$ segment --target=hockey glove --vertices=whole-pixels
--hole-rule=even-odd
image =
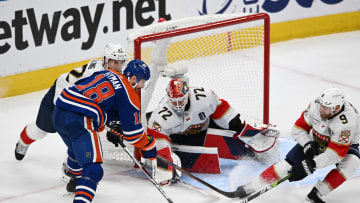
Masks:
[[[147,135],[147,137],[149,141],[149,143],[144,146],[141,150],[141,153],[143,158],[152,160],[156,159],[157,155],[157,150],[155,144],[155,140],[151,135]]]
[[[320,150],[317,143],[314,141],[309,141],[311,142],[307,142],[304,146],[304,152],[306,159],[313,159],[314,157],[315,156],[320,154]]]
[[[120,121],[111,121],[108,126],[110,128],[109,132],[108,130],[106,135],[107,139],[107,140],[115,145],[115,147],[118,147],[119,143],[123,141],[123,134],[122,127]]]
[[[301,162],[293,166],[291,170],[288,172],[293,175],[289,178],[290,183],[291,182],[294,181],[298,181],[303,179],[307,176],[313,173],[316,169],[316,164],[314,160],[306,159]]]

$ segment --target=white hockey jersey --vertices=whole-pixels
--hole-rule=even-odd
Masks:
[[[103,65],[103,61],[102,59],[100,60],[93,60],[89,62],[89,63],[79,67],[75,68],[69,72],[63,74],[59,76],[56,82],[55,94],[53,100],[54,104],[61,93],[63,89],[74,85],[78,80],[91,76],[94,72],[105,70],[105,68]]]
[[[213,91],[208,91],[201,87],[189,87],[189,100],[185,107],[185,110],[183,116],[178,116],[172,107],[166,96],[162,99],[158,107],[153,111],[148,123],[148,127],[168,136],[171,134],[196,134],[203,130],[207,129],[210,121],[210,118],[214,120],[217,125],[226,129],[229,129],[229,123],[237,114],[225,100],[219,99]]]
[[[321,149],[324,152],[314,158],[317,168],[321,168],[338,163],[338,162],[344,158],[351,144],[358,144],[360,137],[360,128],[359,130],[360,117],[358,111],[350,103],[346,102],[340,112],[326,120],[322,120],[320,116],[320,105],[315,98],[310,104],[306,110],[302,114],[295,124],[292,131],[292,136],[299,144],[303,146],[309,141],[314,140],[319,144]]]

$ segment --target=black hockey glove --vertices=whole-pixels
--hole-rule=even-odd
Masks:
[[[298,181],[303,179],[307,176],[313,173],[316,169],[316,164],[314,160],[310,159],[306,159],[301,162],[291,167],[293,168],[288,172],[292,175],[289,179],[290,182],[294,181]]]
[[[111,129],[107,132],[106,136],[108,141],[113,143],[116,146],[114,147],[118,147],[119,143],[123,141],[123,134],[122,127],[120,121],[111,121],[108,125],[108,127]]]
[[[312,159],[315,157],[313,156],[319,155],[321,151],[320,150],[318,144],[314,141],[309,141],[311,142],[307,142],[304,146],[304,152],[306,159]]]

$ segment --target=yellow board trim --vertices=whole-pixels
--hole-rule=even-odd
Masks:
[[[298,38],[303,38],[322,35],[360,30],[360,10],[355,12],[344,13],[303,19],[271,24],[270,33],[271,43],[277,43],[275,42],[285,41]]]
[[[0,98],[14,96],[31,92],[36,91],[42,90],[50,87],[59,76],[63,73],[68,72],[74,68],[81,66],[89,62],[89,60],[84,60],[86,61],[82,61],[74,63],[63,65],[53,67],[34,71],[3,77],[0,78]]]
[[[271,34],[270,32],[271,43],[274,43],[299,38],[304,38],[314,36],[343,32],[347,32],[351,31],[360,30],[360,11],[352,12],[339,14],[329,15],[284,22],[271,24]],[[78,62],[49,68],[4,77],[0,77],[0,98],[8,97],[23,94],[48,88],[52,85],[56,78],[63,73],[67,72],[76,67],[78,67],[88,62],[88,60]]]

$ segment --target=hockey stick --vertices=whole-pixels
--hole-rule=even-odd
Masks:
[[[229,192],[224,191],[212,185],[197,177],[193,175],[189,172],[184,170],[184,169],[180,167],[168,160],[158,155],[157,158],[166,163],[172,166],[183,173],[184,174],[199,182],[204,185],[217,192],[227,197],[232,198],[238,197],[238,193],[237,191]]]
[[[254,199],[268,191],[275,187],[281,183],[287,180],[291,177],[291,174],[288,174],[288,175],[271,184],[260,190],[256,192],[251,194],[247,197],[241,200],[240,203],[246,203]]]
[[[173,203],[173,201],[171,199],[165,192],[157,182],[151,177],[149,173],[142,165],[131,153],[123,142],[124,141],[120,140],[119,143],[121,146],[129,156],[135,163],[143,172],[147,177],[156,187],[161,194],[166,198],[169,203]]]

